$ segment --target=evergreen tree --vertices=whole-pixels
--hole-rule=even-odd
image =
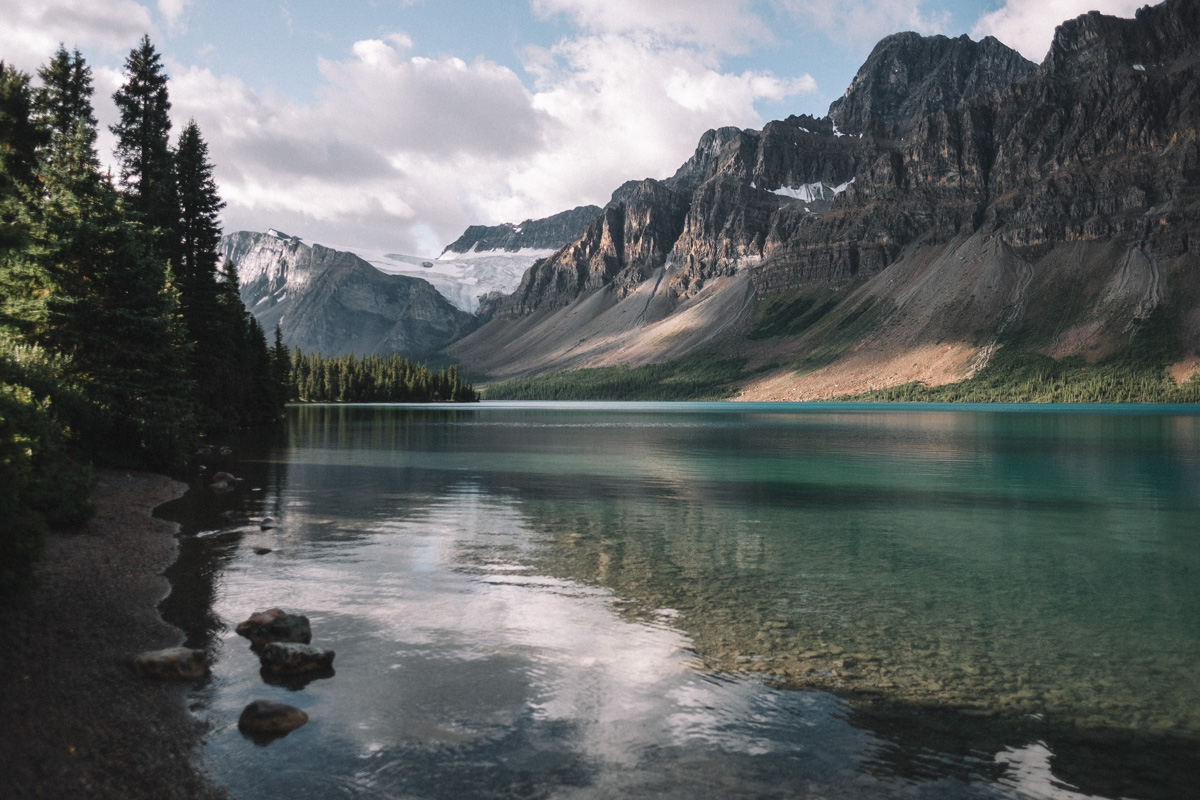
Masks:
[[[69,54],[62,44],[46,66],[38,71],[42,84],[35,97],[36,120],[54,137],[66,138],[75,135],[77,126],[81,124],[93,135],[90,143],[94,148],[97,125],[91,101],[93,93],[92,72],[77,49]]]
[[[220,236],[219,212],[224,206],[217,193],[207,147],[195,122],[191,120],[181,133],[174,161],[176,193],[179,203],[178,233],[176,270],[181,294],[181,305],[187,336],[193,347],[189,367],[197,389],[197,399],[204,426],[219,426],[227,420],[237,404],[229,397],[232,376],[239,368],[236,363],[241,330],[235,321],[233,331],[228,330],[230,320],[222,303],[217,267],[219,257],[217,252]]]
[[[109,128],[118,137],[115,153],[120,164],[119,183],[127,195],[133,215],[147,230],[153,255],[178,263],[177,201],[169,140],[170,124],[167,79],[160,58],[148,36],[144,36],[139,45],[130,52],[125,64],[125,82],[112,96],[120,113],[120,121]]]
[[[32,200],[37,151],[47,138],[33,119],[34,98],[29,76],[0,61],[0,329],[28,333],[35,323],[46,291],[45,277],[29,254],[33,221],[30,204]]]
[[[107,459],[165,466],[178,456],[191,426],[191,393],[185,370],[187,352],[178,306],[179,300],[165,263],[146,250],[142,228],[133,221],[121,197],[100,173],[94,145],[96,135],[89,101],[78,107],[72,134],[53,137],[43,156],[39,176],[42,191],[36,235],[38,255],[50,278],[51,290],[46,302],[46,319],[39,338],[51,351],[70,356],[68,371],[86,390],[94,416],[81,431],[93,449]],[[85,67],[70,74],[87,74]]]
[[[221,234],[219,215],[225,204],[219,197],[213,175],[213,166],[208,159],[208,148],[195,121],[191,120],[181,133],[174,159],[176,192],[179,203],[180,218],[178,228],[180,236],[179,257],[176,270],[185,293],[185,309],[189,302],[188,291],[208,295],[215,299],[218,256],[217,250]]]
[[[280,405],[285,404],[292,399],[291,378],[292,364],[290,354],[284,343],[281,327],[277,324],[274,331],[274,342],[271,354],[271,366],[272,376],[277,392],[277,400]]]

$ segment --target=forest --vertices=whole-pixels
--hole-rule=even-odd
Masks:
[[[265,333],[240,302],[236,265],[218,263],[220,200],[206,143],[195,121],[188,121],[173,140],[167,77],[153,43],[146,36],[127,56],[123,83],[112,96],[120,115],[114,126],[116,175],[100,166],[91,70],[79,52],[60,47],[34,77],[0,62],[0,520],[0,595],[24,584],[47,526],[82,522],[90,513],[88,498],[94,465],[168,470],[183,463],[199,434],[278,420],[287,397],[290,356],[281,346],[269,348]]]
[[[435,371],[395,354],[358,357],[352,354],[326,358],[319,353],[305,354],[298,349],[291,354],[287,388],[289,400],[310,403],[337,403],[476,402],[479,398],[471,384],[460,377],[456,366],[451,366]]]

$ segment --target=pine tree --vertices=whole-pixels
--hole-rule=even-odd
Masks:
[[[280,405],[287,403],[292,397],[291,383],[292,361],[289,351],[284,343],[281,327],[277,324],[274,331],[274,342],[271,354],[271,367],[272,375],[277,391],[277,398]]]
[[[224,313],[221,285],[218,281],[218,246],[221,233],[218,214],[224,205],[218,194],[206,145],[195,122],[191,120],[180,136],[174,160],[174,176],[179,207],[176,273],[180,287],[182,312],[188,339],[193,345],[189,367],[197,389],[197,400],[205,427],[220,427],[236,405],[230,398],[232,376],[239,368],[236,362],[239,356],[235,343],[240,340],[240,329],[235,321],[233,332],[228,330],[231,314]]]
[[[180,218],[178,228],[180,236],[179,260],[175,267],[185,291],[185,308],[189,300],[186,296],[189,287],[194,286],[196,291],[216,297],[216,283],[218,256],[217,250],[221,234],[219,215],[225,204],[219,197],[213,174],[213,166],[208,159],[208,148],[195,121],[191,120],[180,135],[174,159],[176,193],[179,201]]]
[[[77,49],[69,54],[62,44],[46,66],[37,71],[42,84],[35,97],[35,119],[47,129],[51,136],[63,138],[73,136],[81,123],[92,135],[91,144],[94,148],[97,121],[94,115],[91,98],[93,94],[92,72]]]
[[[38,256],[50,279],[51,289],[46,301],[46,320],[38,338],[48,349],[69,356],[69,374],[84,387],[91,402],[93,418],[86,421],[80,434],[103,459],[166,466],[178,456],[191,428],[191,392],[185,369],[187,352],[178,305],[178,296],[165,263],[146,250],[143,229],[133,220],[121,197],[101,174],[95,150],[96,131],[87,90],[84,104],[75,106],[76,119],[70,135],[54,134],[42,157],[38,176],[42,190],[35,236]],[[42,71],[47,76],[88,74],[85,64],[68,72]]]
[[[160,58],[148,36],[144,36],[140,44],[131,51],[125,63],[125,82],[112,96],[120,113],[120,121],[109,128],[118,137],[115,153],[120,164],[119,179],[135,217],[148,231],[152,255],[178,263],[177,201],[169,140],[171,124],[169,116],[168,77],[163,70]]]
[[[44,132],[33,120],[34,95],[30,85],[30,76],[14,69],[0,60],[0,328],[27,334],[36,324],[47,288],[46,277],[29,254],[33,221],[31,205],[37,152],[47,139]]]

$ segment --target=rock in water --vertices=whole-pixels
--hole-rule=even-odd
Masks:
[[[266,645],[260,653],[260,660],[264,668],[274,673],[282,675],[294,675],[327,670],[331,669],[335,654],[333,650],[320,648],[306,644],[283,642],[273,642]]]
[[[306,712],[293,706],[267,700],[255,700],[245,708],[239,718],[238,728],[248,733],[269,734],[286,734],[306,724],[309,718]]]
[[[205,651],[182,647],[177,647],[160,650],[144,652],[136,656],[133,661],[134,670],[141,676],[175,680],[192,680],[205,676],[209,667],[209,661]]]
[[[257,612],[236,627],[236,633],[249,639],[255,645],[262,645],[272,642],[297,642],[305,644],[309,643],[312,637],[310,623],[307,617],[297,614],[290,614],[279,608],[272,608],[265,611]]]

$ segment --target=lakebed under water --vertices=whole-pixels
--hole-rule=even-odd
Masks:
[[[163,613],[216,658],[211,680],[195,692],[194,707],[211,725],[205,766],[241,800],[300,797],[1192,797],[1200,774],[1200,411],[1175,407],[967,407],[753,404],[487,403],[467,406],[314,406],[290,408],[285,427],[266,440],[238,442],[232,461],[211,464],[244,478],[234,493],[215,495],[199,478],[189,495],[159,512],[183,523],[182,550]],[[312,619],[315,643],[337,650],[336,675],[302,684],[271,685],[233,625],[270,605],[300,611]],[[257,744],[237,732],[237,716],[256,697],[306,708],[311,723],[284,738]],[[279,528],[224,525],[218,515],[229,508],[278,519]]]

